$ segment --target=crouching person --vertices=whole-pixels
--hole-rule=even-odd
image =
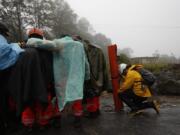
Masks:
[[[152,108],[157,112],[155,113],[159,114],[159,105],[158,105],[156,100],[152,101],[148,101],[148,98],[153,96],[152,95],[147,85],[143,84],[143,79],[140,73],[136,70],[134,69],[139,68],[137,67],[142,65],[128,65],[123,63],[119,65],[121,75],[124,77],[122,83],[118,92],[118,94],[121,100],[127,104],[131,109],[130,113],[131,115],[135,115],[141,112],[143,112],[141,111],[148,108]]]

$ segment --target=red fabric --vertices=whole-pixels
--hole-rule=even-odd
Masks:
[[[61,115],[58,107],[57,100],[54,106],[51,101],[52,99],[50,94],[48,97],[48,99],[49,103],[47,107],[47,108],[44,109],[41,105],[37,104],[36,107],[36,115],[37,113],[36,117],[37,123],[42,126],[47,125],[49,122],[49,120],[55,117],[59,117]]]
[[[85,99],[87,100],[87,103],[86,107],[88,112],[96,112],[98,110],[100,106],[99,101],[99,97],[92,97],[94,98],[89,98]]]
[[[35,107],[36,117],[36,121],[39,125],[44,126],[48,124],[50,119],[53,117],[53,112],[54,114],[53,109],[54,109],[52,104],[51,102],[52,98],[50,92],[48,95],[48,106],[45,108],[41,107],[43,106],[38,103],[37,103]]]
[[[50,120],[53,116],[54,112],[53,108],[54,109],[52,104],[51,101],[51,96],[49,93],[48,98],[49,103],[48,106],[45,108],[43,108],[42,105],[37,102],[34,106],[33,110],[29,107],[26,108],[22,114],[22,123],[26,126],[32,126],[35,122],[39,124],[40,126],[44,126],[48,124],[49,122],[49,118]]]
[[[52,110],[50,105],[49,104],[47,108],[43,108],[39,103],[37,103],[35,108],[36,116],[36,121],[39,125],[43,126],[48,124],[49,120],[50,119],[52,115],[52,111],[50,110]]]
[[[23,111],[22,116],[22,122],[25,126],[29,127],[33,127],[32,126],[35,121],[35,117],[34,113],[30,107],[28,107]]]
[[[74,101],[74,102],[72,106],[73,112],[75,117],[76,116],[82,116],[83,110],[82,104],[82,100],[78,100]]]

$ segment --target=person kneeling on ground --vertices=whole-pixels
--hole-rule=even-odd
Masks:
[[[118,91],[118,94],[121,100],[127,104],[131,109],[130,114],[134,115],[139,113],[142,112],[143,109],[152,108],[156,111],[157,114],[159,114],[159,105],[158,105],[156,100],[152,101],[150,101],[146,100],[150,97],[152,97],[152,95],[148,87],[149,86],[144,85],[143,83],[143,79],[141,75],[138,71],[134,70],[137,68],[135,67],[141,66],[142,68],[142,65],[128,65],[123,63],[119,65],[121,75],[124,76],[124,79],[120,88]]]

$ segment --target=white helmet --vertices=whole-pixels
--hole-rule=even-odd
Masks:
[[[123,63],[121,64],[119,64],[119,70],[121,74],[122,74],[125,69],[126,69],[127,65],[128,64]]]

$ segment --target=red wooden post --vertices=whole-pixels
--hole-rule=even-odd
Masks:
[[[119,81],[120,78],[119,73],[117,59],[117,46],[115,45],[111,45],[109,46],[108,47],[109,60],[110,66],[111,76],[113,91],[113,96],[115,108],[115,111],[118,111],[122,109],[123,107],[122,101],[119,99],[118,94],[118,90],[120,86]]]

